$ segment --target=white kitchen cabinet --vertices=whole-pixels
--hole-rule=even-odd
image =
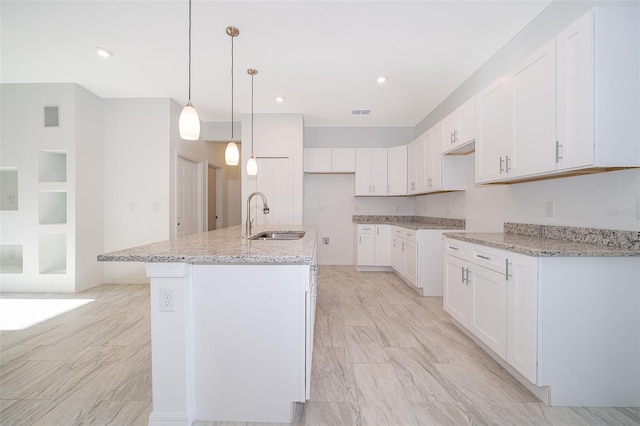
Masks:
[[[640,6],[633,5],[628,7],[606,7],[593,9],[534,52],[516,68],[478,94],[476,161],[476,183],[483,183],[528,180],[572,173],[577,170],[593,171],[640,166],[640,122],[637,118],[640,107],[640,80],[637,75],[640,64]]]
[[[444,239],[444,310],[490,354],[536,395],[549,405],[602,406],[636,406],[640,401],[640,346],[628,336],[640,336],[640,323],[636,314],[640,308],[640,288],[637,283],[640,272],[640,258],[634,257],[533,257],[449,238]]]
[[[304,148],[304,172],[309,173],[327,173],[331,172],[331,157],[332,153],[330,148]]]
[[[561,172],[581,168],[640,166],[640,121],[638,117],[640,106],[640,81],[638,77],[640,65],[640,7],[637,3],[628,7],[600,7],[590,11],[557,35],[557,169]]]
[[[424,173],[423,187],[426,193],[436,191],[441,188],[441,165],[442,167],[440,144],[441,124],[439,123],[428,130],[424,136]]]
[[[425,138],[428,132],[426,132],[407,145],[407,193],[411,195],[423,193],[426,191],[425,169],[427,163],[432,160],[428,156],[425,150]]]
[[[504,176],[510,178],[531,175],[555,170],[556,165],[555,150],[555,68],[556,50],[554,38],[532,54],[511,72],[513,120],[513,130],[512,147],[504,154],[509,156],[505,163],[505,172]]]
[[[440,153],[445,153],[464,154],[472,152],[474,148],[472,143],[475,139],[476,110],[475,97],[469,100],[456,109],[456,110],[441,121],[442,132],[439,149]]]
[[[536,383],[537,363],[537,331],[538,293],[537,280],[538,262],[537,258],[509,252],[506,276],[508,288],[507,313],[507,362],[532,383]]]
[[[355,148],[304,148],[304,173],[355,173]]]
[[[418,287],[417,278],[418,273],[417,266],[418,246],[416,240],[416,231],[399,227],[393,227],[392,234],[393,242],[392,249],[393,253],[392,258],[392,267],[406,282],[415,287]]]
[[[391,262],[390,255],[391,244],[390,239],[390,226],[382,224],[359,224],[357,227],[357,270],[375,270],[368,267],[383,267],[388,268]]]
[[[478,143],[476,150],[476,182],[490,182],[503,181],[555,170],[555,40],[551,40],[528,57],[511,72],[480,94]]]
[[[513,139],[512,94],[511,76],[505,75],[480,92],[477,96],[477,117],[475,167],[476,183],[482,183],[501,179],[508,170]]]
[[[356,148],[355,192],[355,196],[383,196],[387,195],[387,148]]]
[[[395,146],[397,147],[388,148],[387,157],[387,176],[388,188],[387,195],[407,195],[407,145]]]

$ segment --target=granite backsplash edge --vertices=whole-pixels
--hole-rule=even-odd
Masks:
[[[509,234],[515,234],[559,240],[587,243],[634,250],[640,250],[640,231],[617,230],[593,228],[552,225],[545,225],[505,222],[503,228],[504,233]]]

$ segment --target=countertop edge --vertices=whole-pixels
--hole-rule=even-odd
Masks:
[[[518,245],[514,243],[503,243],[488,239],[477,235],[472,235],[462,232],[446,232],[443,236],[467,242],[481,245],[505,250],[520,254],[536,257],[640,257],[640,251],[626,249],[586,243],[581,243],[581,245],[587,245],[590,247],[581,247],[577,248],[565,247],[554,249],[529,247],[525,245]],[[551,245],[558,244],[558,240],[536,237],[536,242],[541,243],[545,242]],[[507,235],[502,233],[487,233],[487,235],[502,236]],[[508,234],[517,238],[518,234]],[[519,236],[530,239],[535,237]]]

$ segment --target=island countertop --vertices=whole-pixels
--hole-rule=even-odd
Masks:
[[[98,261],[114,261],[160,263],[226,264],[313,264],[317,232],[315,227],[295,225],[272,225],[254,226],[253,234],[265,231],[279,231],[288,230],[305,232],[304,237],[298,240],[248,240],[244,234],[244,226],[239,225],[212,231],[190,235],[185,237],[150,244],[98,255]]]

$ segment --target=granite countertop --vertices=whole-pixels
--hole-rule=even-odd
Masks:
[[[313,264],[317,233],[315,227],[288,225],[272,225],[254,226],[253,234],[265,231],[290,230],[305,231],[304,238],[297,240],[247,240],[244,234],[244,226],[240,225],[226,228],[136,247],[109,253],[98,255],[98,261],[124,261],[131,262],[172,263],[217,264]]]
[[[464,230],[465,226],[465,219],[457,219],[430,217],[410,216],[369,215],[354,215],[351,222],[358,224],[387,224],[415,230]]]
[[[551,227],[541,227],[535,232],[529,232],[534,225],[528,225],[527,232],[523,232],[522,225],[510,224],[505,224],[505,233],[461,233],[447,232],[444,236],[459,240],[506,250],[526,255],[540,257],[625,257],[640,256],[640,250],[637,246],[639,241],[639,233],[631,231],[621,231],[601,230],[590,228],[553,227],[552,232],[547,232]],[[516,225],[511,228],[507,225]],[[521,229],[516,229],[519,225]]]

